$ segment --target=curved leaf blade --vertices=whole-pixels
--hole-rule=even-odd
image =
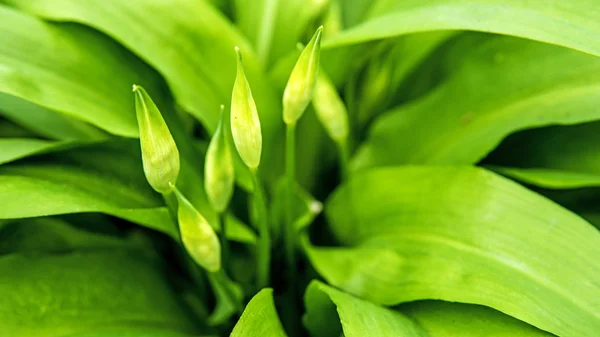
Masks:
[[[332,284],[377,303],[394,304],[423,299],[438,299],[490,306],[535,326],[561,336],[593,336],[600,327],[600,265],[590,258],[600,253],[600,233],[588,223],[572,213],[510,181],[478,168],[466,167],[404,167],[372,170],[359,175],[337,191],[327,206],[327,215],[336,238],[352,248],[312,248],[307,251],[315,268]]]
[[[552,124],[575,124],[600,118],[597,107],[600,102],[600,59],[570,50],[514,38],[479,34],[463,34],[448,47],[442,66],[447,78],[445,82],[426,96],[392,110],[378,119],[371,130],[370,138],[360,150],[354,163],[355,168],[409,163],[418,164],[472,164],[480,160],[496,146],[510,133],[527,128]]]
[[[123,251],[106,251],[42,256],[13,254],[0,257],[0,271],[4,280],[0,285],[0,299],[2,297],[0,329],[5,335],[29,337],[52,337],[112,327],[153,327],[193,333],[197,332],[197,328],[168,283],[159,264],[154,261]]]
[[[230,336],[233,337],[248,337],[253,336],[276,337],[285,337],[287,336],[278,317],[273,300],[273,289],[263,289],[254,296],[247,305],[242,315],[236,324]]]
[[[307,311],[304,317],[304,321],[312,336],[329,337],[338,337],[343,331],[343,336],[350,337],[430,337],[418,325],[402,314],[355,297],[314,280],[308,287],[305,296]],[[342,324],[334,324],[338,319]]]
[[[488,32],[521,37],[558,45],[600,56],[600,11],[595,0],[579,0],[570,2],[538,0],[420,0],[395,1],[386,0],[377,2],[370,10],[369,19],[358,25],[333,37],[324,43],[325,48],[341,46],[412,33],[439,30],[468,30]]]
[[[138,134],[134,111],[129,89],[133,83],[143,83],[151,87],[156,85],[158,79],[148,67],[113,41],[90,29],[65,25],[50,24],[19,11],[0,5],[0,51],[0,92],[18,97],[52,110],[58,111],[90,123],[117,135],[134,137]]]

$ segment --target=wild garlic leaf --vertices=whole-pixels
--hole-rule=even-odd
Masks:
[[[397,1],[383,0],[377,2],[369,8],[368,16],[362,23],[335,36],[325,42],[324,47],[329,48],[411,33],[440,30],[464,30],[481,31],[516,36],[558,45],[600,56],[600,13],[595,0],[579,0],[566,3],[562,1],[528,0],[416,0]]]
[[[242,315],[231,333],[230,337],[251,337],[255,336],[274,337],[285,337],[287,336],[278,317],[273,300],[273,289],[261,289],[250,301],[247,305]]]
[[[552,337],[553,335],[492,309],[483,306],[439,301],[419,301],[400,306],[399,310],[412,319],[427,332],[427,337],[480,337],[484,336],[495,337]]]
[[[193,336],[189,334],[176,331],[159,328],[136,327],[134,328],[100,328],[95,331],[71,334],[59,337],[217,337],[215,336],[202,335],[200,336]]]
[[[74,144],[70,142],[51,141],[47,140],[32,138],[0,138],[0,149],[3,149],[0,153],[0,165],[4,164],[33,155],[36,155],[63,148],[74,146]]]
[[[339,337],[342,332],[344,337],[430,337],[421,327],[401,313],[392,310],[353,296],[318,281],[313,281],[306,290],[305,299],[307,311],[302,320],[313,337]]]
[[[152,190],[146,181],[142,170],[138,144],[136,140],[116,140],[107,143],[84,145],[72,149],[26,159],[0,166],[0,203],[5,206],[0,208],[0,218],[11,219],[73,213],[99,212],[116,216],[166,233],[174,237],[178,236],[176,227],[161,197]]]
[[[336,191],[326,206],[329,223],[335,238],[346,247],[308,247],[308,254],[317,271],[330,283],[347,291],[375,302],[390,305],[424,299],[435,299],[485,305],[503,312],[542,329],[563,337],[592,336],[600,329],[600,264],[590,257],[600,255],[600,232],[576,215],[515,183],[479,168],[469,167],[409,167],[384,168],[364,172]]]
[[[565,126],[555,126],[523,131],[510,136],[486,158],[483,164],[500,173],[526,183],[552,189],[568,189],[600,186],[600,146],[597,140],[600,129],[600,123],[594,122],[584,124]]]
[[[101,140],[107,138],[107,133],[94,126],[79,120],[45,108],[41,106],[8,94],[0,93],[0,115],[18,124],[40,136],[58,140],[79,140],[83,141],[96,140]]]
[[[13,254],[0,256],[0,273],[2,277],[0,284],[0,298],[2,298],[0,329],[5,336],[38,337],[53,337],[111,328],[146,328],[153,327],[198,334],[198,326],[174,293],[161,265],[156,261],[122,250],[107,250],[51,255],[29,255]]]
[[[52,24],[0,4],[0,59],[2,63],[0,70],[0,92],[18,97],[30,101],[43,107],[64,113],[72,117],[88,122],[116,135],[134,137],[138,135],[130,91],[131,83],[140,83],[154,87],[158,80],[155,73],[148,67],[118,44],[95,31],[84,27]]]
[[[236,62],[230,49],[237,44],[244,52],[244,65],[259,109],[264,135],[269,145],[280,126],[278,99],[270,85],[264,78],[261,67],[248,42],[220,12],[204,1],[172,0],[130,0],[126,1],[114,0],[91,0],[83,2],[76,0],[59,0],[51,4],[44,0],[6,0],[6,2],[23,10],[51,20],[77,22],[93,27],[114,38],[160,72],[172,90],[178,103],[202,122],[211,133],[215,130],[219,119],[218,106],[229,100],[236,71]],[[129,81],[131,83],[146,84],[140,81]],[[83,46],[79,43],[75,46]]]
[[[573,124],[593,120],[600,117],[597,107],[600,102],[598,91],[600,84],[600,58],[559,47],[514,38],[473,33],[460,35],[453,43],[447,45],[440,71],[445,73],[445,81],[425,96],[389,111],[374,122],[368,141],[361,146],[354,163],[356,168],[401,164],[473,164],[480,160],[495,147],[510,133],[527,128],[552,124]]]
[[[33,219],[21,219],[10,222],[4,226],[0,227],[0,255],[11,253],[29,253],[34,252],[41,253],[64,252],[72,251],[82,249],[112,249],[125,248],[130,244],[131,249],[137,248],[132,243],[126,239],[89,231],[74,226],[60,219],[44,217]]]

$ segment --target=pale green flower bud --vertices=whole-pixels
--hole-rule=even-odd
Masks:
[[[140,86],[134,85],[133,90],[135,98],[135,103],[136,113],[139,129],[141,149],[144,173],[151,187],[158,192],[164,194],[171,193],[176,183],[180,168],[180,164],[179,153],[174,140],[160,112],[155,104],[145,90]]]
[[[284,92],[283,99],[283,119],[286,124],[295,124],[305,111],[312,98],[315,84],[319,67],[320,50],[321,32],[324,27],[320,26],[312,38],[302,52],[291,74]]]
[[[318,75],[312,102],[315,109],[316,115],[330,137],[338,144],[345,144],[349,131],[348,112],[335,87],[322,70]]]
[[[242,63],[241,54],[238,47],[235,47],[237,58],[237,73],[232,92],[231,112],[230,121],[232,134],[236,149],[244,163],[252,170],[256,170],[260,163],[262,147],[262,138],[260,122],[256,106],[251,91],[250,87],[245,75]]]
[[[181,236],[184,246],[194,261],[210,272],[215,272],[221,269],[221,247],[218,237],[213,229],[208,222],[192,204],[175,187],[174,191],[178,200],[178,211],[177,215]]]
[[[221,117],[220,121],[208,147],[205,164],[205,189],[209,200],[212,206],[217,212],[222,213],[226,208],[231,199],[234,187],[235,177],[233,159],[228,137],[225,128],[227,127],[223,104],[221,105]]]

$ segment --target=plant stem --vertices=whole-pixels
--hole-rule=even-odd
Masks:
[[[270,256],[271,243],[265,195],[256,171],[252,171],[252,177],[254,188],[253,199],[252,199],[254,211],[256,212],[256,219],[257,223],[255,225],[259,230],[259,236],[257,244],[258,253],[257,274],[257,287],[259,290],[268,286],[269,284],[269,274],[271,257]]]
[[[349,176],[349,151],[347,142],[339,142],[338,145],[338,150],[339,154],[338,155],[340,175],[340,179],[342,183],[346,181],[348,181],[347,180]]]
[[[229,256],[229,245],[227,235],[227,225],[226,216],[224,212],[220,212],[218,216],[219,216],[219,220],[221,224],[221,237],[220,235],[221,241],[221,250],[222,254],[221,259],[222,259],[221,264],[224,269],[226,265],[227,267],[227,263]]]
[[[295,179],[295,124],[288,124],[286,127],[286,149],[285,158],[286,179],[288,187],[286,202],[286,223],[284,227],[285,231],[285,239],[286,259],[289,287],[295,290],[296,272],[296,231],[294,227],[293,210],[293,194]]]

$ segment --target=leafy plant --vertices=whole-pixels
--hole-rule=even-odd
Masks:
[[[345,336],[523,336],[594,337],[600,335],[600,193],[600,108],[600,8],[595,0],[405,0],[248,1],[242,0],[0,0],[0,336],[38,337]]]

